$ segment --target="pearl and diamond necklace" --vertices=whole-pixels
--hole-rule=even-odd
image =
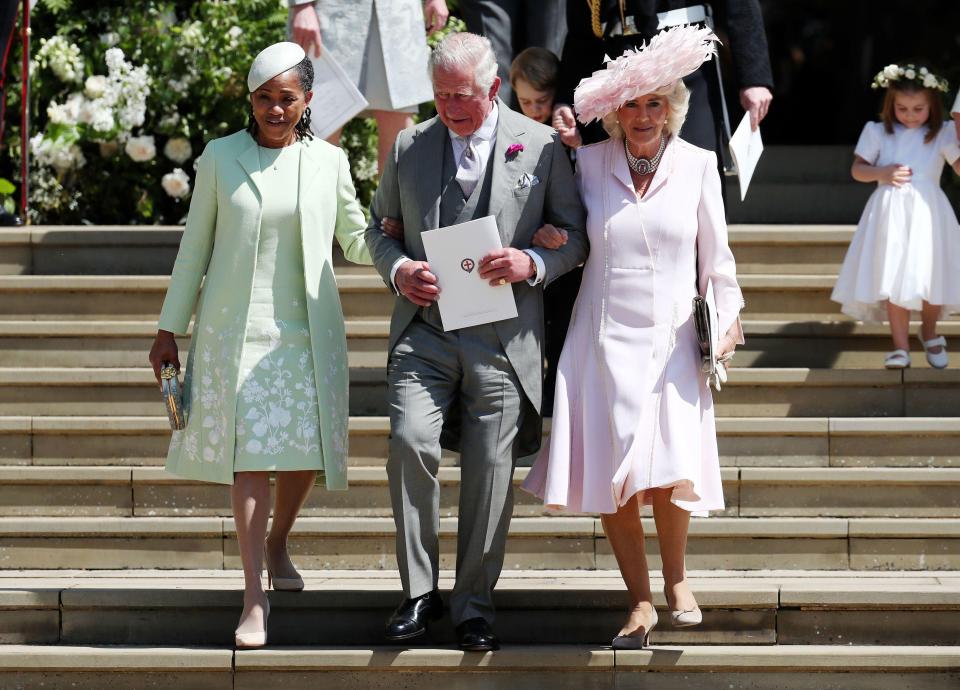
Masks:
[[[665,149],[666,141],[666,136],[661,134],[659,147],[657,153],[651,158],[636,157],[630,151],[625,137],[624,146],[628,164],[631,169],[639,175],[646,175],[654,173],[657,169]]]

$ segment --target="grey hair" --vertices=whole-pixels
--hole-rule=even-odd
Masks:
[[[467,32],[456,32],[448,35],[434,48],[429,58],[428,69],[432,80],[437,69],[450,70],[467,68],[472,69],[476,86],[485,93],[492,87],[498,71],[498,65],[492,45],[488,38]]]
[[[679,79],[672,84],[653,93],[653,95],[662,96],[667,99],[668,107],[667,119],[664,128],[667,134],[677,136],[686,118],[689,107],[690,92],[683,81]],[[622,139],[624,135],[617,116],[617,111],[613,111],[602,118],[602,125],[610,137]]]

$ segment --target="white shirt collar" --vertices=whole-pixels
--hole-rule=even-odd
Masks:
[[[492,109],[478,129],[467,138],[474,140],[479,139],[487,141],[491,140],[495,137],[499,116],[497,103],[494,100]],[[450,136],[453,141],[457,141],[461,138],[454,131],[448,130]]]

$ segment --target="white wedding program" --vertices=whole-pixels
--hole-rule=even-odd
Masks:
[[[517,310],[512,285],[492,286],[478,275],[480,260],[491,251],[503,248],[494,216],[488,216],[468,222],[428,231],[421,234],[431,272],[436,275],[441,292],[437,302],[445,331],[484,324],[517,317]]]
[[[741,121],[736,130],[730,139],[729,146],[736,170],[738,176],[742,202],[745,197],[754,172],[763,150],[763,145],[759,125],[756,131],[751,130],[749,114],[748,112]]]
[[[315,72],[313,88],[314,96],[310,104],[311,114],[311,128],[314,135],[321,139],[326,139],[367,107],[368,103],[361,93],[329,51],[324,46],[318,58],[312,50],[308,51]]]

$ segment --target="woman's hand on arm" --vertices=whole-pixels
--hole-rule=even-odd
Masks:
[[[404,225],[402,221],[403,220],[386,217],[381,220],[381,229],[383,235],[392,239],[403,242],[404,237]]]
[[[313,49],[316,57],[320,56],[322,48],[322,40],[319,19],[315,8],[312,2],[291,7],[290,12],[292,19],[292,40],[301,46],[307,54]]]
[[[556,228],[551,224],[544,224],[535,234],[532,240],[532,246],[541,247],[547,249],[557,249],[565,245],[568,239],[568,234],[566,230]]]
[[[160,370],[164,364],[171,364],[179,373],[181,366],[178,355],[178,347],[173,333],[165,330],[158,330],[156,337],[149,354],[149,359],[159,385],[160,381]]]

